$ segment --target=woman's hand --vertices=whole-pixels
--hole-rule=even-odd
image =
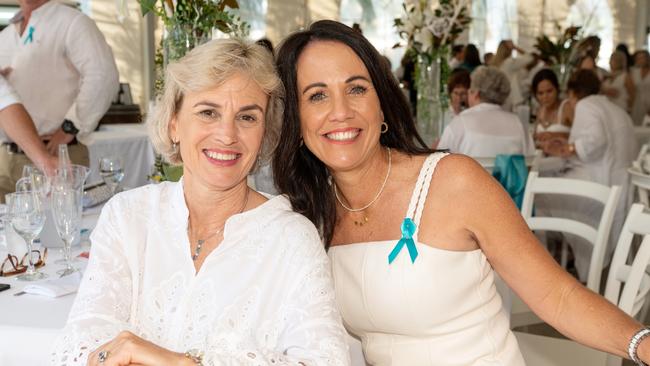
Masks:
[[[152,366],[175,365],[182,365],[195,366],[195,363],[183,354],[170,351],[145,340],[127,331],[123,331],[112,340],[101,346],[91,353],[88,359],[87,365],[92,366],[126,366],[133,365]],[[100,352],[104,357],[102,362],[100,359]]]

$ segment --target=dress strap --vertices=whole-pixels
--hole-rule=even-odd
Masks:
[[[568,100],[569,99],[564,99],[561,103],[558,109],[557,115],[557,119],[556,123],[562,125],[563,123],[562,117],[564,108],[565,105]]]
[[[413,192],[407,213],[407,218],[412,218],[416,226],[416,231],[414,237],[417,241],[417,234],[419,230],[419,224],[422,216],[423,210],[430,185],[432,176],[440,159],[449,153],[433,153],[427,157],[423,164]]]

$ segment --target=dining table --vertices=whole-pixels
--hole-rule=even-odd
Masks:
[[[31,294],[20,294],[26,285],[59,278],[57,272],[64,267],[54,262],[63,257],[61,249],[56,247],[48,247],[54,243],[56,238],[41,236],[39,246],[34,248],[43,251],[46,246],[49,251],[44,266],[38,269],[48,274],[48,278],[32,282],[19,281],[16,276],[0,277],[0,283],[10,284],[11,289],[0,292],[0,365],[4,366],[33,365],[50,365],[51,347],[64,327],[69,313],[75,298],[76,293],[54,298]],[[75,260],[74,266],[83,271],[88,260],[78,255],[89,250],[89,244],[88,235],[95,226],[102,207],[98,206],[84,210],[82,221],[82,237],[78,245],[72,247],[72,253]],[[7,258],[7,247],[0,247],[0,258]]]

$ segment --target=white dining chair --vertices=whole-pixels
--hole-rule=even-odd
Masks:
[[[542,150],[536,150],[534,155],[525,156],[526,165],[529,169],[530,172],[538,171],[539,167],[539,162],[543,155]],[[471,157],[475,160],[483,167],[491,173],[495,166],[496,157]]]
[[[605,298],[630,316],[637,317],[642,314],[641,310],[647,302],[650,289],[650,276],[646,271],[646,267],[650,262],[650,214],[645,212],[642,204],[634,204],[630,209],[617,244],[607,281],[605,292]],[[517,338],[525,360],[528,366],[565,366],[574,365],[619,366],[623,363],[620,357],[610,355],[588,348],[570,340],[519,332],[514,332]],[[633,239],[637,235],[642,236],[641,244],[634,253]]]
[[[530,172],[524,195],[521,212],[531,230],[552,231],[576,235],[584,239],[593,245],[593,249],[587,279],[587,287],[598,293],[600,285],[602,270],[612,223],[621,192],[620,186],[609,187],[598,183],[582,180],[562,178],[540,178],[537,172]],[[533,209],[534,197],[539,194],[549,194],[566,195],[582,197],[597,201],[605,205],[597,228],[569,218],[533,216]],[[566,268],[568,257],[568,247],[563,243],[561,265]]]

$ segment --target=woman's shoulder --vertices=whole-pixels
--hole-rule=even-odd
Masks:
[[[182,198],[182,189],[179,182],[164,182],[157,184],[151,184],[139,187],[118,193],[109,200],[102,209],[102,213],[110,215],[116,215],[127,221],[131,221],[139,217],[147,220],[152,217],[152,212],[171,212],[177,208],[170,207],[162,207],[168,205],[173,206],[176,198],[179,194]]]
[[[274,242],[274,245],[281,245],[286,248],[291,247],[291,251],[297,251],[302,252],[303,250],[312,251],[316,249],[322,250],[323,246],[321,238],[314,224],[307,218],[301,214],[294,211],[288,198],[284,195],[279,195],[270,199],[258,208],[255,216],[258,226],[260,236],[266,241]]]
[[[311,221],[301,214],[294,211],[290,201],[286,195],[278,195],[271,198],[260,206],[257,216],[258,221],[268,230],[301,231],[316,231],[315,227]]]

